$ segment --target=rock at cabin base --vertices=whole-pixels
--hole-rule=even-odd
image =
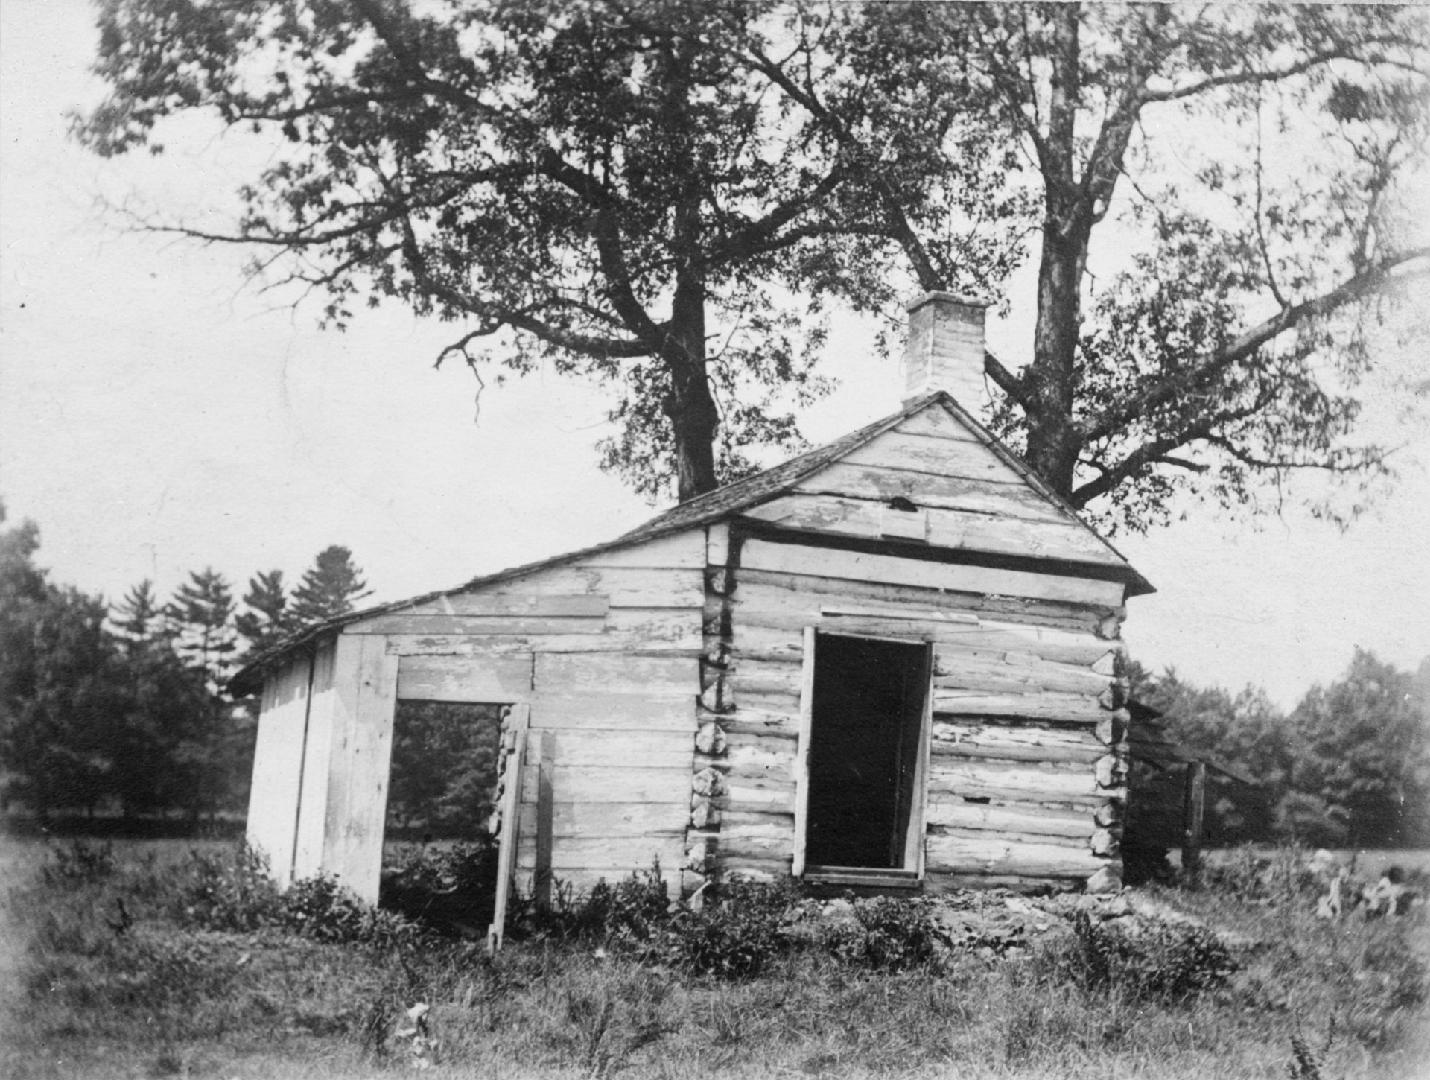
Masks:
[[[1122,882],[1119,874],[1112,867],[1103,867],[1087,879],[1084,887],[1086,892],[1090,894],[1109,894],[1119,892],[1122,887]]]

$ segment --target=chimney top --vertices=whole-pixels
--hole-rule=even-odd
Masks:
[[[908,305],[909,323],[904,360],[905,404],[935,391],[945,391],[969,411],[977,407],[983,393],[985,309],[992,303],[984,298],[931,290]]]

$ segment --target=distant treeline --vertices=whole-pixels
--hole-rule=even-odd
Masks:
[[[1132,664],[1132,696],[1164,713],[1167,730],[1178,742],[1212,762],[1226,763],[1257,781],[1250,786],[1212,768],[1207,775],[1205,838],[1215,847],[1250,841],[1297,842],[1317,847],[1430,847],[1430,656],[1413,673],[1402,671],[1358,648],[1348,668],[1338,680],[1311,688],[1288,714],[1278,709],[1260,689],[1249,687],[1234,696],[1225,690],[1194,687],[1171,670],[1155,676]]]
[[[226,681],[244,661],[304,627],[351,610],[369,591],[347,548],[335,545],[322,551],[290,592],[277,569],[254,575],[239,602],[223,575],[209,568],[191,573],[170,598],[161,599],[148,579],[135,585],[116,603],[52,581],[35,562],[40,533],[32,521],[0,530],[0,798],[7,813],[25,813],[45,823],[77,814],[138,821],[176,815],[193,820],[245,813],[256,726],[256,701],[229,696]]]

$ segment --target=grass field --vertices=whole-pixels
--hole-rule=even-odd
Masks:
[[[1137,900],[1178,918],[1195,917],[1221,934],[1233,963],[1199,937],[1172,934],[1129,966],[1098,952],[1112,939],[1078,930],[1056,909],[986,900],[993,912],[1026,911],[1027,937],[967,941],[895,972],[853,960],[866,953],[805,948],[780,953],[755,977],[733,980],[693,974],[666,953],[636,953],[600,936],[517,940],[493,963],[476,944],[390,934],[380,921],[362,944],[324,942],[318,924],[216,930],[216,919],[242,917],[241,903],[196,916],[204,877],[190,851],[226,855],[232,845],[157,841],[55,851],[36,841],[0,840],[3,1043],[0,1074],[7,1077],[377,1077],[422,1070],[439,1077],[1019,1077],[1291,1077],[1358,1080],[1423,1077],[1430,1052],[1426,1007],[1430,953],[1423,912],[1398,920],[1319,922],[1312,898],[1272,881],[1269,891],[1231,882],[1222,891],[1154,890]],[[431,1007],[419,1040],[404,1012],[419,1001]],[[1217,978],[1165,980],[1168,970],[1200,976],[1216,968]]]

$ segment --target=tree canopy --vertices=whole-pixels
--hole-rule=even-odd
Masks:
[[[673,474],[685,499],[748,467],[744,447],[799,443],[791,407],[818,393],[818,325],[798,321],[832,298],[885,313],[913,287],[997,292],[1031,238],[1038,241],[1034,343],[1026,364],[987,358],[996,427],[1056,492],[1111,524],[1141,528],[1167,518],[1184,492],[1245,505],[1265,479],[1308,468],[1361,477],[1386,467],[1386,449],[1354,437],[1376,329],[1406,274],[1424,266],[1430,244],[1405,197],[1426,167],[1426,14],[1410,7],[773,3],[466,0],[242,3],[237,0],[103,0],[98,68],[112,95],[77,126],[80,139],[102,154],[161,147],[169,120],[202,111],[271,139],[272,164],[240,189],[245,212],[229,233],[167,224],[192,236],[256,245],[266,266],[327,294],[326,317],[341,324],[357,302],[390,298],[460,326],[446,355],[523,372],[539,361],[620,388],[602,461],[652,493]]]
[[[885,57],[862,37],[859,7],[714,0],[626,4],[600,0],[449,0],[421,5],[373,0],[344,4],[223,0],[107,0],[101,6],[99,71],[113,94],[77,126],[82,141],[104,155],[162,145],[164,120],[200,110],[259,132],[274,143],[273,163],[240,191],[246,211],[232,232],[179,231],[259,246],[296,279],[327,293],[327,318],[341,324],[357,301],[395,298],[419,313],[462,324],[449,354],[481,368],[480,343],[493,338],[502,365],[523,372],[545,357],[559,371],[610,382],[620,389],[601,459],[649,493],[665,489],[673,472],[680,498],[688,498],[749,467],[741,451],[752,444],[799,445],[791,407],[823,389],[809,365],[822,340],[817,327],[797,336],[798,317],[825,296],[886,297],[887,232],[925,220],[967,285],[996,283],[1012,263],[999,179],[1009,163],[982,137],[975,113],[939,103],[972,92],[957,67],[934,65],[917,83],[896,83],[880,72]],[[960,154],[954,163],[933,154],[957,124]],[[813,83],[828,89],[819,103],[807,93]],[[911,31],[889,26],[886,45]],[[791,307],[777,285],[801,295]]]

